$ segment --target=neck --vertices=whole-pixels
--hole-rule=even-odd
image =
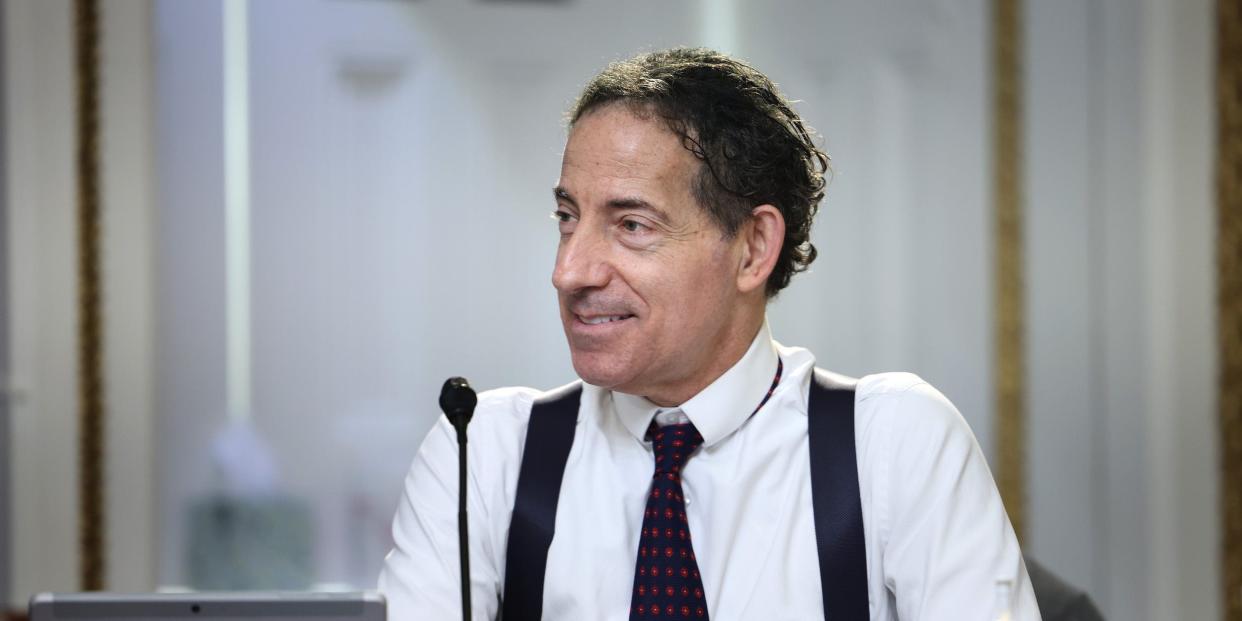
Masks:
[[[660,407],[676,407],[693,397],[715,381],[738,362],[746,353],[763,324],[765,306],[760,306],[757,312],[741,312],[734,322],[730,323],[710,352],[702,352],[706,359],[695,372],[671,385],[655,387],[645,392],[644,397]]]

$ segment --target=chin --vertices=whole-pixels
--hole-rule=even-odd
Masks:
[[[585,353],[571,352],[574,369],[578,376],[587,383],[607,389],[618,389],[632,381],[634,377],[633,370],[627,364],[613,356],[601,353]]]

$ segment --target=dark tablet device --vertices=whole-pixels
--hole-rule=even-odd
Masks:
[[[30,621],[150,621],[163,620],[186,621],[386,621],[386,603],[382,595],[376,592],[342,593],[275,592],[223,592],[125,594],[92,592],[88,593],[42,593],[32,598],[29,607]]]

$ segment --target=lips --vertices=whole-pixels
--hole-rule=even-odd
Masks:
[[[633,317],[633,315],[625,314],[620,314],[618,315],[599,315],[591,316],[575,315],[579,321],[588,325],[600,325],[619,321]]]

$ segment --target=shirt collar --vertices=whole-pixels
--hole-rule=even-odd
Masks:
[[[679,407],[687,416],[704,438],[704,446],[709,447],[733,433],[748,419],[762,401],[770,388],[777,368],[778,355],[765,320],[744,356],[716,380]],[[649,426],[657,411],[664,409],[641,396],[612,391],[611,395],[615,411],[626,429],[640,441],[644,441]]]

